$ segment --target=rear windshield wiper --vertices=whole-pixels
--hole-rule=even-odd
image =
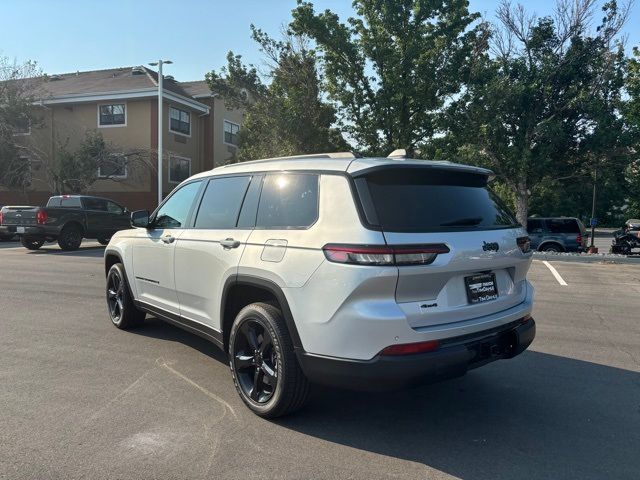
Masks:
[[[442,223],[439,225],[443,227],[452,226],[473,226],[477,225],[481,223],[483,219],[482,217],[469,217],[467,218],[462,218],[448,222]]]

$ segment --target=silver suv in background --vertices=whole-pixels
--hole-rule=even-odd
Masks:
[[[526,350],[536,334],[531,314],[534,290],[525,277],[532,261],[527,234],[487,186],[493,175],[489,170],[446,162],[382,158],[357,158],[348,153],[273,159],[230,165],[196,175],[179,185],[155,212],[139,211],[132,214],[133,229],[115,233],[105,251],[106,297],[110,320],[122,330],[139,325],[147,312],[208,339],[228,353],[231,374],[240,397],[251,410],[264,417],[276,417],[299,409],[305,403],[310,382],[368,390],[380,390],[426,383],[464,375],[468,370],[496,360],[511,358]]]
[[[551,217],[547,218],[537,217],[529,217],[527,224],[527,229],[531,242],[531,248],[538,251],[557,252],[581,252],[585,251],[587,246],[588,234],[583,223],[579,219],[570,217]]]

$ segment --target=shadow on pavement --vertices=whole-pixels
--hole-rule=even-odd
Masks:
[[[640,373],[536,352],[526,352],[514,360],[498,362],[470,372],[466,377],[439,384],[391,394],[367,394],[319,389],[306,410],[278,422],[281,426],[346,446],[421,463],[464,479],[541,478],[578,478],[582,479],[623,478],[638,478],[640,457]]]
[[[640,373],[538,352],[528,351],[513,360],[497,362],[470,372],[465,377],[434,385],[393,393],[374,393],[350,392],[315,386],[308,406],[301,412],[274,422],[282,427],[334,443],[365,451],[420,463],[463,479],[543,478],[616,479],[638,479],[640,463]],[[144,327],[132,331],[141,335],[183,343],[226,365],[226,356],[208,341],[150,317]],[[386,472],[401,477],[403,472]]]
[[[174,342],[178,342],[197,350],[226,365],[227,361],[226,354],[211,342],[194,334],[188,332],[152,316],[147,315],[144,325],[139,328],[132,329],[131,332],[140,335]]]
[[[32,251],[25,249],[25,253],[32,255],[58,255],[65,256],[84,257],[99,258],[103,257],[105,246],[81,246],[78,250],[72,251],[65,251],[60,249],[56,246],[48,246],[46,245],[37,250]]]

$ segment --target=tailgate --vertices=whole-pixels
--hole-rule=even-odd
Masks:
[[[383,232],[387,243],[397,245],[435,243],[444,243],[451,252],[438,255],[434,262],[428,265],[400,266],[396,290],[396,300],[405,313],[412,327],[430,326],[466,320],[490,314],[510,308],[524,301],[526,294],[526,276],[531,260],[531,255],[522,253],[515,240],[525,234],[519,229],[471,232],[415,234]],[[484,274],[494,275],[497,298],[472,304],[466,280]]]
[[[27,206],[12,206],[3,208],[3,218],[2,225],[17,226],[22,226],[35,225],[37,222],[36,217],[39,207]]]
[[[448,253],[439,253],[433,258],[418,259],[411,265],[398,265],[398,278],[396,288],[396,300],[405,313],[412,327],[422,327],[462,321],[495,313],[513,307],[526,298],[526,275],[531,259],[531,253],[523,253],[516,239],[527,236],[509,211],[487,187],[489,172],[471,172],[453,167],[431,168],[386,168],[380,171],[369,172],[356,179],[356,186],[367,221],[382,230],[387,244],[394,247],[447,245]]]

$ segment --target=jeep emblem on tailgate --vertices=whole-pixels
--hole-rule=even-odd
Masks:
[[[482,247],[484,251],[498,251],[499,249],[499,244],[496,242],[486,243],[488,242],[483,242],[483,247]]]

